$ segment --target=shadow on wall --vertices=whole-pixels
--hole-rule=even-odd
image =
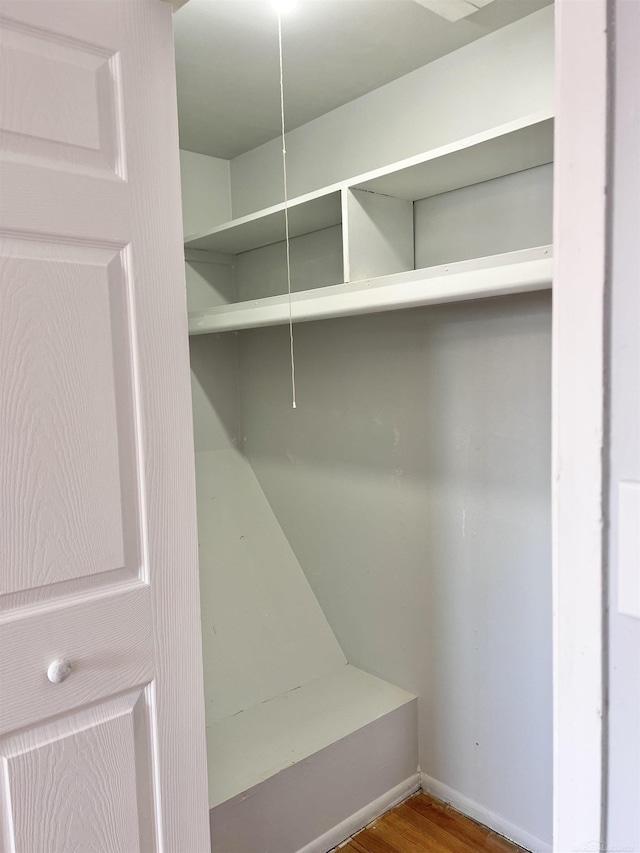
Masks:
[[[240,432],[238,410],[238,382],[237,337],[232,334],[222,335],[206,335],[191,337],[189,342],[190,348],[191,374],[195,451],[231,449],[240,447]]]

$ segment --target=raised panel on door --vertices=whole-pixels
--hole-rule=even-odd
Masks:
[[[0,753],[3,769],[0,785],[3,806],[8,819],[4,827],[4,849],[18,853],[64,853],[92,851],[96,853],[137,853],[155,848],[151,777],[149,720],[143,693],[133,692],[42,726],[32,728],[0,740]]]
[[[13,10],[23,16],[22,10],[6,5],[7,16],[0,14],[0,69],[4,108],[0,116],[0,147],[18,160],[53,166],[67,164],[76,169],[122,177],[126,176],[121,121],[121,74],[118,51],[102,44],[90,43],[10,17]]]
[[[121,250],[50,241],[5,238],[0,241],[0,403],[9,428],[0,431],[0,463],[5,474],[1,483],[3,511],[0,521],[0,559],[4,569],[0,584],[1,595],[13,595],[5,604],[58,595],[87,587],[90,577],[96,586],[139,574],[139,513],[130,350],[129,285]]]

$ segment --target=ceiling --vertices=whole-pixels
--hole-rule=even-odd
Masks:
[[[549,4],[553,0],[497,0],[454,24],[411,0],[301,0],[282,18],[286,123],[288,131]],[[280,135],[280,116],[277,14],[269,0],[190,0],[174,14],[180,144],[185,149],[227,159],[232,158]]]

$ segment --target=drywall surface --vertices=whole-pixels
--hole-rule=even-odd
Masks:
[[[230,162],[225,160],[180,149],[181,186],[182,194],[183,227],[185,239],[231,219],[230,188]]]
[[[290,198],[348,178],[538,111],[553,109],[553,6],[549,6],[349,103],[287,134],[288,189]],[[232,211],[235,217],[281,202],[283,198],[281,153],[281,141],[274,140],[231,160]]]
[[[195,451],[228,450],[240,447],[238,403],[237,339],[235,335],[206,335],[189,338]]]
[[[181,184],[184,239],[231,219],[230,192],[230,167],[228,161],[180,149]],[[191,257],[185,263],[188,311],[200,310],[234,301],[235,289],[232,266],[195,260]]]
[[[291,239],[290,244],[291,286],[292,292],[343,283],[342,237],[341,226],[334,226]],[[287,292],[286,247],[284,241],[246,252],[235,257],[236,299],[240,301],[283,294]]]
[[[191,259],[185,261],[185,267],[188,311],[194,311],[203,310],[236,301],[236,290],[233,264],[223,264]]]
[[[235,449],[196,453],[196,470],[204,674],[207,725],[291,690],[345,665],[346,661],[307,581],[247,461]]]
[[[415,258],[416,268],[426,267],[543,245],[552,244],[553,165],[546,165],[418,201],[414,204]]]
[[[621,514],[619,510],[620,483],[640,484],[640,254],[637,246],[640,229],[640,81],[640,5],[634,0],[618,0],[615,4],[615,77],[613,175],[610,361],[610,427],[609,585],[609,681],[607,850],[640,851],[640,651],[640,620],[623,611],[632,603],[619,598],[621,573],[638,574],[639,565],[623,565],[624,556],[618,548]],[[640,519],[626,519],[637,536]]]
[[[551,837],[552,720],[551,714],[550,439],[550,297],[545,293],[298,325],[295,330],[298,409],[291,410],[288,331],[282,327],[240,333],[239,344],[241,426],[245,452],[349,662],[420,696],[420,762],[423,772],[547,842]]]

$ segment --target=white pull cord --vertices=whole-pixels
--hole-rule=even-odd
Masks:
[[[294,344],[291,295],[291,273],[288,204],[287,177],[284,102],[283,60],[282,45],[282,38],[281,15],[278,11],[278,29],[279,51],[281,122],[282,148],[283,177],[284,199],[285,233],[288,298],[291,371],[292,403],[292,408],[296,410],[295,362],[294,355]]]

